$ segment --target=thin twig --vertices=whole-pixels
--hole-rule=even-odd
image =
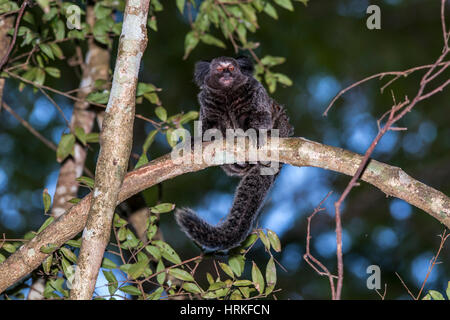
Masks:
[[[9,106],[4,102],[3,103],[3,108],[7,111],[23,125],[26,129],[47,146],[54,151],[58,150],[57,149],[57,146],[52,142],[47,139],[43,136],[36,130],[24,119],[19,115]]]
[[[5,55],[0,62],[0,70],[1,70],[7,61],[12,50],[15,44],[17,37],[19,26],[23,15],[29,0],[24,0],[19,11],[19,13],[16,22],[13,38]]]

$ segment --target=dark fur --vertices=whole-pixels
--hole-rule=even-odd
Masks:
[[[279,129],[279,137],[287,137],[293,135],[293,129],[283,107],[270,98],[262,85],[252,76],[254,68],[251,60],[245,57],[236,58],[220,57],[209,62],[201,61],[196,64],[195,69],[194,80],[201,90],[198,96],[200,104],[200,117],[203,131],[214,128],[220,130],[225,137],[225,129],[235,129],[239,128],[245,131],[250,128],[257,129]],[[260,175],[260,164],[234,164],[221,166],[228,175],[242,177],[237,188],[232,207],[225,220],[216,226],[212,226],[199,217],[196,213],[189,209],[177,209],[176,214],[176,219],[181,228],[191,239],[202,247],[211,250],[227,250],[237,246],[246,238],[253,227],[265,198],[277,175]],[[217,67],[224,62],[231,63],[235,68],[233,72],[226,70],[222,72],[217,72]],[[224,85],[223,79],[233,79],[229,85]]]

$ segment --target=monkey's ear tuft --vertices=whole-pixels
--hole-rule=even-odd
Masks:
[[[245,56],[240,56],[235,60],[237,61],[239,66],[242,73],[248,76],[252,76],[254,72],[254,65],[252,61],[249,57]]]
[[[200,61],[195,64],[194,79],[195,83],[200,87],[202,86],[205,78],[209,72],[209,69],[210,63],[206,61]]]

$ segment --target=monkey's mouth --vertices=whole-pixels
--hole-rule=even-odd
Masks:
[[[232,84],[233,80],[233,78],[229,77],[223,77],[219,79],[219,82],[224,86],[230,86]]]

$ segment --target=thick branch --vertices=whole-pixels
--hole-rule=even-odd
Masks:
[[[40,248],[52,243],[58,247],[77,235],[84,228],[88,213],[92,194],[88,194],[81,202],[69,209],[67,213],[57,219],[33,239],[24,245],[0,265],[0,293],[36,268],[48,255],[40,252]],[[428,213],[446,226],[450,228],[450,199],[441,192],[418,181],[409,176],[400,168],[388,165],[371,159],[360,180],[368,182],[387,194],[404,200]],[[356,171],[363,157],[360,155],[340,148],[329,146],[302,138],[281,139],[278,146],[274,145],[270,150],[273,154],[279,151],[279,161],[285,163],[297,166],[309,166],[318,167],[352,176]],[[224,164],[225,146],[220,150],[216,150],[215,163],[188,163],[178,164],[174,162],[169,154],[154,160],[146,165],[127,174],[125,178],[119,194],[117,204],[137,193],[161,182],[189,172],[199,171],[211,166]],[[185,159],[194,159],[194,153],[185,155]],[[243,150],[235,150],[235,157],[241,154]]]

